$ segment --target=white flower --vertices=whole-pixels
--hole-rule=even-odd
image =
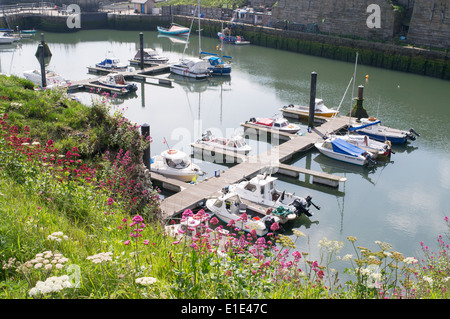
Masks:
[[[413,257],[408,257],[404,259],[403,262],[407,264],[410,264],[417,263],[417,260]]]
[[[351,254],[347,254],[341,259],[346,260],[351,260],[353,257],[353,255]]]
[[[29,295],[34,297],[40,294],[45,294],[54,292],[58,292],[65,288],[73,288],[73,287],[72,283],[68,280],[71,279],[66,275],[62,275],[64,276],[57,277],[55,276],[47,278],[46,282],[39,281],[35,284],[37,285],[29,291]]]
[[[428,276],[424,276],[423,279],[425,281],[429,284],[431,285],[433,284],[433,280],[432,278]]]
[[[148,286],[156,282],[157,280],[156,278],[150,277],[141,277],[136,279],[136,283],[140,284],[144,286]]]
[[[41,268],[43,265],[42,263],[38,263],[36,264],[35,264],[34,268],[37,269]]]
[[[110,252],[106,252],[104,253],[100,253],[92,256],[88,256],[87,259],[88,260],[92,260],[93,263],[100,263],[106,261],[110,261],[112,260],[111,256],[114,254]]]

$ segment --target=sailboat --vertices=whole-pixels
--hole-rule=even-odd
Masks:
[[[175,64],[170,65],[170,71],[175,74],[181,75],[187,77],[199,79],[203,79],[210,76],[211,72],[208,68],[210,63],[199,58],[185,58],[183,51],[183,56],[178,63],[173,63]],[[199,33],[199,50],[201,53],[200,26],[200,0],[198,7]],[[184,51],[186,50],[188,44],[186,44]],[[194,17],[192,21],[193,23]],[[192,23],[191,26],[192,29]]]
[[[221,51],[221,55],[219,58],[218,54],[205,52],[201,52],[202,59],[206,61],[210,64],[209,69],[212,73],[212,75],[230,75],[231,73],[231,61],[232,57],[230,56],[223,55],[223,39],[221,39],[221,42],[219,50]],[[225,63],[224,58],[228,59],[227,63],[226,61]],[[222,23],[222,30],[223,28],[223,21]]]

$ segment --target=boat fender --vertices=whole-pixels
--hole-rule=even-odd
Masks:
[[[371,121],[375,121],[378,120],[374,117],[369,117],[368,120]]]
[[[177,150],[171,149],[169,149],[167,153],[169,154],[173,154],[177,153]]]

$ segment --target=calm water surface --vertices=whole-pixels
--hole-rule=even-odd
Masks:
[[[344,241],[346,245],[341,254],[353,252],[345,237],[352,235],[358,237],[358,244],[376,250],[375,240],[391,243],[394,249],[408,256],[419,256],[421,240],[432,247],[437,236],[445,231],[443,218],[449,214],[450,196],[450,138],[447,130],[450,120],[450,82],[421,76],[368,67],[360,65],[357,71],[357,85],[364,85],[364,104],[370,115],[380,118],[384,125],[402,129],[414,128],[422,136],[405,146],[396,147],[390,162],[378,165],[373,169],[361,168],[328,159],[314,150],[296,157],[290,164],[347,177],[347,182],[336,189],[311,184],[308,178],[295,179],[279,176],[278,188],[311,197],[322,209],[309,219],[300,219],[292,225],[309,236],[311,249],[304,238],[297,242],[298,250],[317,254],[316,244],[322,237]],[[229,135],[240,128],[240,123],[252,117],[265,117],[279,113],[279,108],[290,103],[309,104],[310,73],[314,71],[318,73],[317,96],[323,98],[328,107],[338,107],[354,69],[352,64],[255,46],[236,46],[226,45],[224,54],[234,57],[232,75],[226,79],[215,78],[193,82],[167,75],[175,80],[173,89],[139,82],[136,94],[124,99],[116,99],[113,103],[125,112],[126,117],[139,124],[150,123],[153,141],[151,148],[152,155],[159,153],[167,147],[162,143],[165,137],[170,146],[190,152],[189,144],[199,138],[206,129],[211,129],[218,135]],[[139,33],[108,30],[98,30],[65,34],[45,33],[45,38],[53,54],[48,67],[70,80],[78,80],[96,76],[87,73],[87,68],[111,54],[125,62],[132,58],[139,47]],[[22,76],[23,71],[40,67],[34,55],[39,39],[38,35],[36,39],[24,40],[17,46],[0,46],[0,72]],[[184,44],[174,43],[167,38],[157,36],[157,32],[144,32],[145,47],[154,47],[175,62],[183,55]],[[270,149],[270,144],[249,139],[253,154],[264,152]],[[202,37],[202,51],[216,52],[217,39]],[[185,56],[198,56],[198,37],[192,36]],[[228,169],[226,165],[200,162],[211,177],[216,169]],[[351,104],[349,91],[341,108],[342,113],[348,113]],[[83,102],[89,105],[95,96],[89,93],[78,93]],[[286,232],[292,236],[292,229]]]

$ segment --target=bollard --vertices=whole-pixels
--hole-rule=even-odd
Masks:
[[[140,32],[140,61],[140,68],[143,69],[144,69],[144,61],[143,54],[144,50],[143,49],[143,34],[144,33]]]
[[[314,126],[314,117],[315,105],[316,91],[317,73],[312,71],[311,76],[311,82],[310,95],[309,114],[308,123],[308,127],[313,128]]]
[[[47,85],[46,80],[45,62],[44,59],[44,46],[45,45],[41,44],[39,46],[39,52],[41,75],[41,86],[42,88],[46,88]]]

